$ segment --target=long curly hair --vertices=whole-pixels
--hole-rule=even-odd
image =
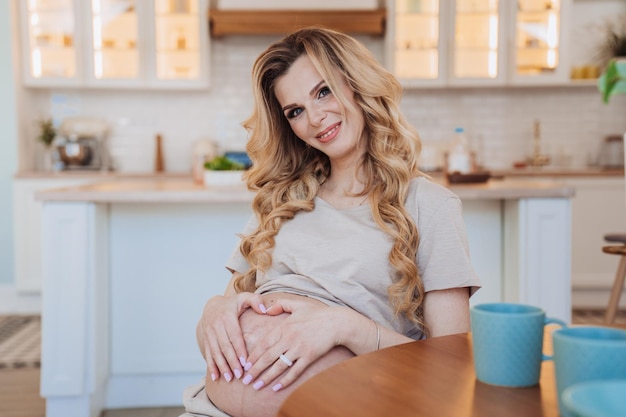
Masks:
[[[330,162],[325,154],[307,145],[294,134],[274,93],[275,83],[301,55],[306,54],[347,112],[360,111],[364,117],[364,127],[367,139],[366,150],[360,164],[366,179],[364,191],[358,195],[368,196],[373,216],[380,228],[392,238],[393,244],[388,258],[396,274],[388,288],[389,300],[396,314],[402,314],[425,331],[422,310],[424,295],[423,284],[418,274],[416,260],[418,233],[415,223],[404,207],[410,180],[423,174],[418,169],[418,158],[421,146],[417,132],[408,124],[399,110],[402,89],[396,78],[381,66],[367,48],[350,36],[330,30],[318,28],[306,28],[295,32],[272,45],[257,58],[252,71],[255,106],[252,114],[243,124],[249,134],[247,151],[253,163],[251,169],[244,175],[249,189],[257,192],[252,204],[258,220],[258,228],[247,236],[242,236],[240,249],[251,267],[234,282],[236,291],[254,291],[256,287],[256,273],[267,269],[272,263],[271,251],[282,223],[291,219],[300,211],[314,210],[314,199],[320,186],[330,176]],[[342,76],[354,93],[354,100],[359,108],[353,109],[339,87]]]

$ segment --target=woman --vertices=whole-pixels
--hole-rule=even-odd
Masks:
[[[353,356],[413,340],[469,331],[469,297],[480,284],[470,264],[459,199],[450,191],[429,181],[418,171],[419,138],[398,110],[401,91],[398,81],[377,62],[365,47],[349,36],[323,29],[302,29],[271,46],[257,60],[253,69],[255,110],[244,126],[251,132],[247,150],[254,164],[246,175],[248,187],[256,192],[253,205],[255,215],[244,231],[240,245],[226,266],[234,274],[224,296],[209,299],[197,328],[198,343],[207,363],[206,396],[202,387],[187,395],[187,411],[207,415],[223,415],[216,407],[233,416],[273,416],[284,399],[300,383],[321,370]]]

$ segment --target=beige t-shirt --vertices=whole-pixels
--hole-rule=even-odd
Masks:
[[[392,282],[393,270],[388,260],[391,238],[379,229],[372,216],[369,205],[338,210],[320,198],[316,198],[314,211],[300,212],[292,219],[284,223],[275,239],[271,266],[265,273],[257,272],[257,293],[284,292],[312,297],[329,305],[347,306],[385,326],[414,339],[423,339],[422,331],[403,316],[395,317],[388,299],[387,288]],[[405,207],[416,222],[419,235],[417,258],[418,270],[426,291],[466,287],[470,287],[472,292],[479,288],[480,282],[470,262],[468,247],[460,199],[446,188],[422,177],[412,180]],[[226,266],[230,270],[244,273],[249,265],[237,247]],[[256,226],[254,215],[242,233],[250,233]]]

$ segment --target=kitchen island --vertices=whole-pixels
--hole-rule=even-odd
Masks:
[[[195,343],[195,325],[207,298],[222,293],[230,277],[223,265],[236,246],[238,232],[242,230],[251,213],[250,205],[253,195],[242,186],[213,189],[194,184],[188,179],[144,179],[104,182],[39,192],[37,196],[43,203],[43,319],[41,392],[47,401],[47,416],[97,416],[101,408],[115,408],[180,405],[182,389],[204,376],[204,365]],[[449,186],[462,199],[472,259],[484,287],[472,297],[472,303],[495,301],[523,302],[543,307],[549,315],[569,321],[571,307],[570,256],[570,202],[574,189],[554,181],[492,180],[485,184]]]

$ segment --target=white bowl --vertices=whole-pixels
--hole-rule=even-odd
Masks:
[[[244,171],[240,170],[224,171],[204,170],[204,185],[208,187],[225,187],[242,185],[243,183],[242,175]]]

